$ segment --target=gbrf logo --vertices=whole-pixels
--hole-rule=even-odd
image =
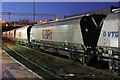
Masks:
[[[52,28],[51,30],[49,29],[45,30],[43,30],[42,33],[42,38],[45,39],[52,39]]]

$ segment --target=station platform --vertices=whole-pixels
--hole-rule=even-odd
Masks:
[[[44,80],[44,79],[35,73],[31,71],[31,70],[27,68],[23,65],[17,61],[9,55],[3,50],[0,48],[0,80],[2,79],[3,80]]]

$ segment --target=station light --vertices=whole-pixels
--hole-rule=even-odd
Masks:
[[[8,24],[5,25],[8,26]]]
[[[58,18],[56,18],[55,21],[58,21]]]
[[[2,23],[5,23],[5,21],[2,21]]]

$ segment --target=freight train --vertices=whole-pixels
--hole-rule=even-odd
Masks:
[[[64,55],[69,56],[70,59],[79,60],[84,63],[87,64],[92,60],[103,60],[108,61],[111,69],[116,70],[120,70],[120,34],[120,21],[119,23],[120,13],[118,12],[113,12],[107,15],[103,14],[86,14],[84,15],[67,18],[56,21],[53,21],[42,24],[37,24],[32,26],[30,25],[26,26],[16,29],[9,31],[3,32],[3,37],[6,37],[13,41],[27,46],[37,50],[42,50],[49,51],[54,53],[58,53]]]

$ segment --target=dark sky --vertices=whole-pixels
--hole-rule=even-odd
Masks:
[[[117,3],[113,2],[36,2],[35,5],[35,12],[38,13],[43,13],[52,14],[56,14],[59,18],[63,18],[65,14],[66,15],[69,15],[76,14],[89,11],[94,10],[95,10],[108,7],[111,6],[118,6],[118,3],[116,2]],[[5,12],[17,12],[28,13],[32,13],[33,11],[33,3],[31,2],[3,2],[2,5],[2,11]]]

